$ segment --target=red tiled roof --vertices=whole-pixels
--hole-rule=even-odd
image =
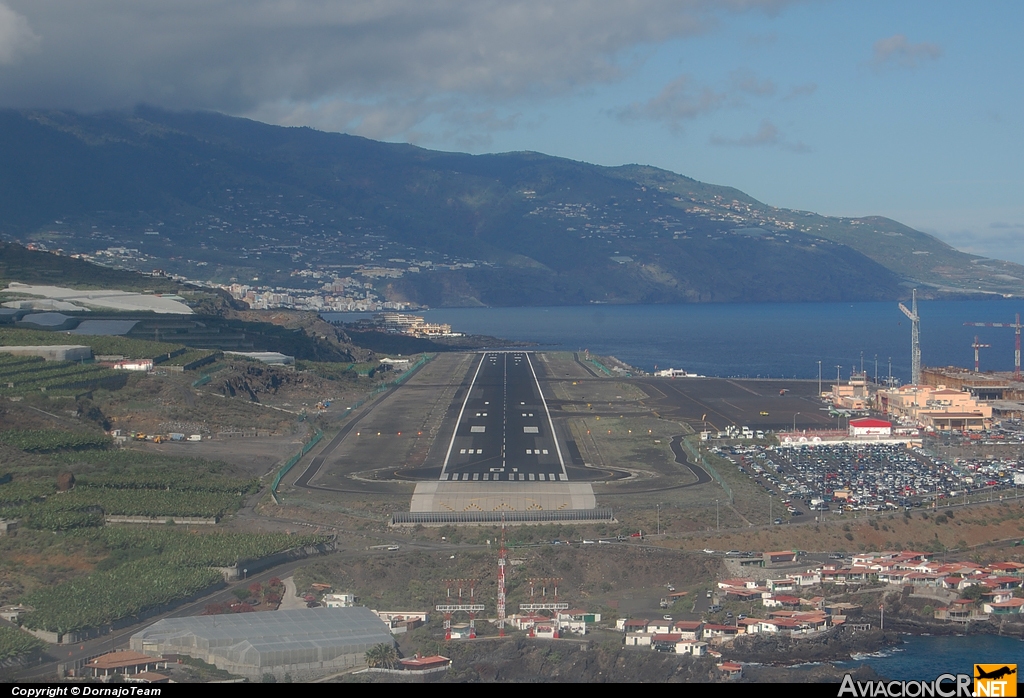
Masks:
[[[140,653],[132,651],[116,651],[99,656],[90,661],[87,666],[92,668],[105,669],[113,669],[133,667],[143,665],[159,663],[163,663],[164,660]]]
[[[452,662],[449,658],[439,655],[434,656],[400,659],[402,666],[408,670],[422,670],[443,666],[447,666]]]

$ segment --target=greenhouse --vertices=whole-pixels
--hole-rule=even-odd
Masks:
[[[236,675],[258,677],[268,673],[281,676],[288,672],[297,680],[364,664],[366,651],[381,643],[393,644],[390,628],[365,606],[333,609],[319,608],[164,619],[133,635],[130,642],[131,649],[151,655],[180,654],[199,659]]]

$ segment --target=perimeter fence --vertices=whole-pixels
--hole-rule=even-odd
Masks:
[[[680,440],[680,444],[686,452],[689,458],[706,470],[717,483],[723,488],[727,495],[730,504],[734,504],[734,495],[732,489],[724,480],[716,469],[704,456],[691,440],[692,437],[685,437]]]
[[[276,496],[276,492],[281,480],[300,459],[321,440],[323,433],[320,429],[316,429],[314,436],[291,458],[281,468],[273,481],[271,490]]]
[[[391,526],[409,525],[494,524],[502,523],[511,524],[533,524],[563,522],[610,523],[616,522],[611,508],[597,508],[593,509],[534,510],[516,511],[506,510],[488,511],[438,512],[396,512],[392,514]]]
[[[412,374],[430,360],[434,358],[437,354],[425,354],[404,372],[395,378],[379,385],[363,398],[358,400],[346,409],[344,416],[350,412],[355,410],[381,393],[395,386],[399,385],[409,378]]]
[[[360,399],[347,408],[343,416],[347,416],[352,411],[358,408],[381,393],[395,386],[399,385],[409,378],[412,374],[435,356],[435,354],[425,354],[404,372],[395,378],[379,385],[365,397]],[[297,462],[313,448],[322,438],[323,434],[320,429],[316,429],[315,435],[290,459],[282,467],[277,474],[272,484],[271,491],[276,499],[277,488],[283,478]]]

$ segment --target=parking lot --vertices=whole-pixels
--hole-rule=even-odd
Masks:
[[[771,447],[750,446],[717,448],[719,455],[729,458],[769,493],[779,497],[781,503],[778,523],[789,517],[796,517],[828,511],[877,511],[920,506],[939,500],[983,494],[1014,496],[1014,473],[1024,473],[1019,461],[968,460],[962,458],[950,464],[919,449],[909,449],[901,445],[845,443],[813,446]]]

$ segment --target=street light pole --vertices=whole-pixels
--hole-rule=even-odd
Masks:
[[[796,417],[801,414],[800,412],[796,412],[794,415],[793,422],[793,431],[795,434],[796,430]]]
[[[821,388],[822,376],[822,361],[818,359],[818,394],[817,396],[820,401],[822,392]]]

